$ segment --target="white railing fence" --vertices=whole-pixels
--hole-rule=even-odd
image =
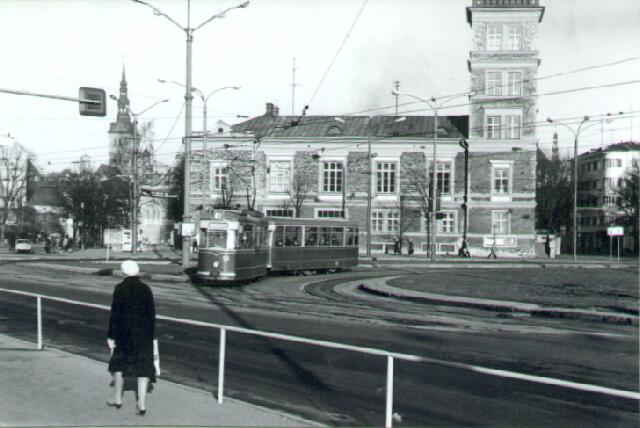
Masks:
[[[427,363],[464,370],[468,370],[487,375],[515,379],[523,381],[598,393],[630,399],[640,400],[640,393],[566,381],[552,378],[528,375],[511,371],[490,369],[484,367],[447,361],[407,354],[396,353],[374,348],[361,347],[333,342],[311,339],[295,336],[199,321],[160,315],[156,315],[156,319],[201,327],[214,328],[219,330],[218,401],[221,405],[223,399],[225,368],[226,338],[226,331],[233,332],[328,348],[346,350],[370,355],[387,357],[385,427],[392,428],[393,408],[394,359],[415,362]],[[84,302],[63,298],[32,293],[9,289],[0,288],[2,292],[37,298],[37,349],[43,350],[42,327],[42,299],[64,303],[94,308],[109,311],[109,306]]]

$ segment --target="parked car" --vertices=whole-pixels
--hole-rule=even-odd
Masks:
[[[33,250],[31,242],[29,239],[17,239],[15,243],[15,253],[33,253]]]

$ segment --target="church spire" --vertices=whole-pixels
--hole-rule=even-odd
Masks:
[[[125,67],[123,62],[122,72],[122,76],[120,84],[120,92],[118,100],[118,121],[124,120],[128,122],[130,121],[129,110],[128,112],[129,104],[127,84],[125,73]]]

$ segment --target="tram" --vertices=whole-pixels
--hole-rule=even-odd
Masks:
[[[342,219],[320,219],[277,217],[264,217],[262,213],[251,210],[214,209],[210,219],[203,219],[201,223],[201,244],[198,251],[197,278],[204,282],[234,282],[254,280],[273,272],[310,273],[315,271],[340,270],[348,269],[358,264],[358,229],[356,224]]]

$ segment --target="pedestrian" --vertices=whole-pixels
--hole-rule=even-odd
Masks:
[[[398,255],[401,254],[400,241],[399,239],[395,239],[394,242],[394,255]]]
[[[494,243],[491,247],[490,252],[488,256],[489,259],[497,259],[497,256],[495,252],[495,245]]]
[[[143,417],[146,413],[146,396],[150,381],[155,382],[154,351],[155,309],[153,295],[151,289],[138,278],[139,266],[135,261],[127,260],[121,264],[121,269],[125,277],[123,281],[117,285],[114,290],[109,323],[107,342],[112,353],[108,368],[114,378],[114,384],[115,396],[107,401],[107,405],[119,409],[122,405],[124,381],[124,377],[137,377],[137,414]]]
[[[408,241],[408,253],[410,256],[413,255],[414,251],[414,244],[412,240],[410,238]]]

